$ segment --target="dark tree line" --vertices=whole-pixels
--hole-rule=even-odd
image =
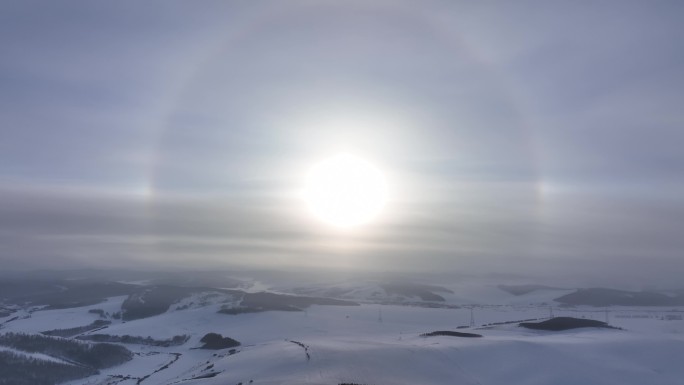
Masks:
[[[102,320],[97,320],[91,323],[92,324],[77,327],[64,329],[57,329],[46,331],[40,333],[49,336],[66,337],[72,337],[79,334],[98,329],[102,328],[112,323],[110,321]]]
[[[57,383],[83,378],[98,373],[97,369],[82,366],[46,360],[37,359],[32,357],[7,351],[0,351],[0,385],[53,385]]]
[[[129,350],[122,346],[118,345],[100,343],[96,344],[36,334],[8,333],[0,335],[0,345],[9,347],[31,353],[41,353],[92,369],[101,369],[121,364],[132,359],[133,355]]]
[[[107,318],[109,314],[102,309],[91,309],[87,312],[93,314],[97,314],[102,318]]]
[[[199,341],[205,344],[200,348],[205,349],[223,349],[235,347],[240,346],[240,342],[229,337],[224,337],[220,334],[216,333],[208,333]]]
[[[123,343],[126,344],[139,344],[144,345],[166,347],[182,345],[189,340],[190,336],[186,335],[177,335],[169,339],[160,340],[151,338],[150,336],[145,337],[125,335],[121,336],[104,334],[94,334],[90,335],[78,336],[77,339],[98,342]]]

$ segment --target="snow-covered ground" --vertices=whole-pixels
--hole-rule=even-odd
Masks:
[[[111,326],[91,332],[168,339],[178,335],[187,335],[191,338],[181,346],[163,347],[130,344],[124,345],[135,353],[134,359],[122,365],[103,370],[98,375],[67,383],[71,385],[238,384],[331,384],[352,383],[374,385],[391,384],[568,385],[583,384],[620,385],[682,385],[684,370],[680,362],[684,354],[684,320],[664,320],[683,314],[684,308],[630,307],[558,307],[551,299],[563,291],[542,289],[517,297],[491,286],[469,289],[465,286],[448,288],[459,294],[443,293],[447,304],[475,304],[454,308],[435,308],[399,305],[382,305],[366,302],[359,306],[312,306],[301,312],[274,311],[233,315],[216,313],[231,298],[200,293],[184,299],[160,315],[126,322],[110,317]],[[35,311],[21,310],[0,320],[1,332],[38,332],[87,325],[101,317],[88,310],[101,309],[109,315],[119,311],[126,296],[109,298],[105,303],[79,308]],[[528,330],[509,322],[550,317],[567,316],[605,321],[624,330],[590,328],[559,332]],[[243,344],[234,350],[201,350],[200,339],[210,331],[239,340]],[[456,330],[481,334],[484,338],[419,337],[423,333],[436,330]],[[370,285],[355,291],[360,296],[368,295],[377,289]]]
[[[672,309],[612,308],[608,314],[611,323],[627,330],[588,329],[560,332],[529,331],[512,324],[463,330],[482,334],[484,338],[420,337],[420,333],[436,330],[454,330],[457,326],[470,324],[470,309],[437,309],[405,306],[365,305],[356,307],[314,306],[303,312],[270,312],[235,315],[216,314],[219,304],[210,304],[204,307],[173,311],[158,316],[127,322],[116,322],[103,331],[108,334],[146,336],[163,339],[182,334],[192,335],[185,345],[165,348],[139,345],[125,345],[136,353],[134,360],[120,366],[105,370],[99,375],[68,384],[221,384],[338,384],[348,382],[368,384],[615,384],[681,384],[684,373],[679,361],[684,355],[684,321],[663,321],[660,316]],[[78,326],[92,321],[94,315],[80,308],[35,312],[30,319],[7,325],[3,331],[36,330]],[[506,306],[474,307],[473,314],[477,325],[549,316],[548,307]],[[198,340],[207,332],[216,332],[243,342],[235,352],[192,349],[201,345]],[[555,315],[569,315],[603,320],[606,315],[603,309],[590,308],[566,310],[555,308]],[[289,341],[301,342],[306,348]],[[116,297],[109,305],[121,300]],[[637,318],[625,318],[633,313]]]
[[[27,312],[22,310],[6,318],[12,318],[20,314],[21,319],[1,325],[0,332],[14,332],[37,333],[44,331],[55,329],[63,329],[87,325],[100,318],[98,314],[89,313],[88,311],[92,309],[101,309],[106,312],[112,314],[121,310],[121,306],[126,296],[108,298],[105,302],[98,304],[84,307],[53,310],[42,310]],[[4,319],[0,318],[0,325]]]

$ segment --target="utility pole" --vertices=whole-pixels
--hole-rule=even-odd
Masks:
[[[382,323],[383,322],[382,315],[381,307],[379,307],[378,310],[378,322]]]
[[[554,318],[554,316],[553,307],[551,306],[549,306],[549,314],[550,314],[549,318]]]
[[[608,324],[609,322],[609,312],[608,308],[605,308],[605,323]]]
[[[470,309],[470,327],[474,327],[475,325],[474,313],[473,306],[471,306]]]

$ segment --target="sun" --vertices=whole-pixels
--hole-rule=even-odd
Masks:
[[[349,228],[365,224],[376,218],[386,204],[387,198],[387,186],[383,175],[380,170],[364,159],[348,154],[340,154],[324,160],[312,167],[307,176],[303,193],[303,197],[311,213],[320,220],[333,226],[341,228]]]

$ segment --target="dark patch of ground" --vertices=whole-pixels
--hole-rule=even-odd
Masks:
[[[204,349],[212,349],[214,350],[230,348],[240,346],[240,342],[229,337],[224,337],[220,334],[216,333],[208,333],[200,340],[204,345],[199,348]]]
[[[590,319],[585,319],[570,317],[556,317],[554,318],[540,322],[524,322],[519,324],[519,326],[531,329],[553,331],[559,331],[590,327],[605,328],[618,329],[611,326],[604,322]]]
[[[451,331],[432,331],[434,332],[424,333],[419,336],[423,337],[440,336],[465,337],[472,338],[483,337],[482,335],[473,333],[467,333]]]

